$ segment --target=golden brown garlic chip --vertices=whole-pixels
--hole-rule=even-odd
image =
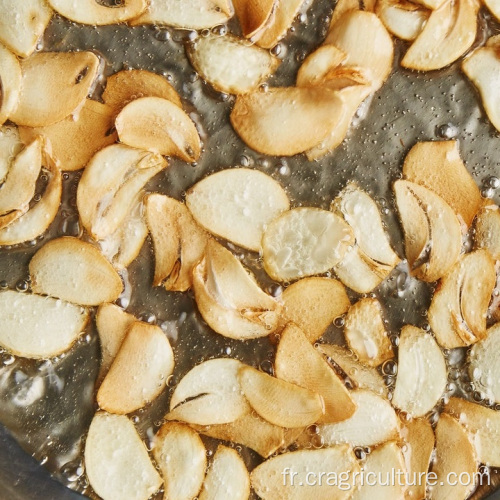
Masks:
[[[281,306],[274,298],[262,291],[255,279],[243,266],[237,257],[215,241],[209,239],[205,251],[205,255],[199,263],[193,268],[193,289],[198,308],[203,318],[214,331],[229,338],[244,340],[266,336],[275,331],[277,327],[281,310]]]
[[[79,0],[76,2],[72,0],[48,0],[48,2],[56,12],[72,21],[82,24],[95,25],[107,25],[120,23],[138,17],[145,9],[147,5],[147,0],[126,0],[116,5],[109,7],[95,0]]]
[[[104,412],[97,412],[91,423],[85,445],[84,457],[86,474],[93,489],[104,500],[110,500],[118,498],[129,498],[133,500],[147,500],[159,489],[163,481],[152,463],[145,446],[138,434],[133,424],[126,416],[118,415],[111,415]]]
[[[199,158],[201,151],[201,144],[198,132],[191,118],[177,105],[166,99],[155,97],[143,97],[132,101],[123,108],[116,118],[115,124],[118,135],[121,142],[130,146],[169,156],[175,156],[187,162],[194,162]]]
[[[35,49],[38,42],[45,30],[52,16],[53,12],[47,4],[45,0],[3,0],[0,4],[0,42],[2,43],[18,56],[23,57],[29,56]]]
[[[462,257],[442,280],[438,289],[434,294],[428,313],[429,322],[439,344],[444,348],[449,349],[471,345],[486,336],[486,314],[496,280],[494,262],[487,250],[477,250]]]
[[[192,287],[192,277],[193,269],[203,257],[208,239],[207,235],[193,219],[189,211],[184,204],[172,198],[158,194],[151,194],[146,197],[145,204],[146,219],[154,245],[155,261],[155,272],[153,282],[154,286],[164,286],[167,290],[184,291]]]
[[[238,18],[244,37],[251,38],[259,34],[273,14],[276,8],[277,0],[233,0],[232,2],[234,6],[236,17]]]
[[[408,0],[379,0],[376,4],[376,13],[390,33],[401,39],[411,41],[415,40],[422,30],[431,12],[426,8],[421,5],[415,4]]]
[[[2,319],[0,326],[0,345],[15,355],[28,358],[41,359],[56,356],[68,350],[84,330],[89,318],[88,310],[57,299],[7,290],[0,292],[0,315]]]
[[[63,237],[50,241],[34,254],[29,265],[29,269],[32,282],[32,290],[36,293],[45,294],[78,304],[91,306],[114,301],[118,298],[123,288],[122,280],[112,266],[104,257],[95,246],[73,237]]]
[[[40,52],[33,55],[21,62],[22,82],[17,109],[10,116],[10,120],[19,125],[34,127],[44,127],[60,121],[77,111],[84,104],[96,77],[99,65],[99,58],[91,52]]]
[[[0,80],[1,84],[0,103],[0,126],[6,121],[18,106],[19,96],[21,88],[22,78],[21,68],[18,60],[15,55],[10,52],[7,48],[0,44]]]

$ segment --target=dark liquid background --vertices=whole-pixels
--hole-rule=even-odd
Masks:
[[[407,45],[396,41],[395,69],[386,83],[362,109],[343,144],[335,151],[318,162],[310,162],[302,155],[291,158],[266,157],[247,148],[232,130],[228,118],[234,98],[215,92],[196,75],[185,56],[184,45],[191,33],[149,26],[132,28],[122,25],[96,28],[74,24],[55,16],[44,37],[42,51],[92,50],[103,57],[105,76],[126,68],[146,69],[167,76],[200,128],[205,150],[196,166],[176,160],[148,184],[147,189],[180,199],[189,187],[209,173],[239,165],[257,168],[271,175],[285,187],[294,206],[303,204],[328,209],[331,201],[349,181],[355,181],[377,201],[395,250],[403,257],[402,235],[390,185],[401,176],[402,159],[417,141],[454,137],[459,140],[461,155],[477,184],[499,204],[500,193],[489,187],[491,176],[500,177],[500,136],[485,117],[478,95],[456,64],[442,71],[420,74],[400,69],[399,61]],[[94,383],[99,366],[99,342],[95,328],[90,328],[69,352],[53,360],[37,361],[15,358],[4,352],[0,353],[0,420],[25,450],[67,486],[92,496],[82,473],[83,440],[95,410]],[[175,352],[176,368],[169,388],[149,406],[130,415],[147,444],[158,428],[167,409],[172,388],[192,366],[212,357],[230,356],[266,370],[273,366],[274,348],[268,339],[242,342],[225,338],[212,332],[197,314],[191,294],[170,293],[151,286],[154,262],[151,243],[148,239],[138,258],[128,269],[126,293],[122,302],[132,314],[161,326],[168,334]],[[0,499],[72,499],[74,494],[57,490],[2,429],[0,436]],[[389,332],[396,335],[404,323],[424,327],[432,290],[430,286],[412,279],[403,264],[374,292],[383,305]],[[78,234],[75,196],[79,173],[69,173],[65,175],[63,201],[59,215],[43,238],[32,244],[0,249],[0,279],[7,288],[23,287],[28,277],[28,264],[32,255],[49,239],[66,234]],[[293,29],[280,45],[282,63],[276,75],[268,81],[271,86],[294,84],[297,70],[303,58],[317,47],[325,36],[331,11],[330,2],[316,0],[294,24]],[[278,287],[263,273],[259,255],[232,248],[244,256],[244,263],[254,271],[262,286],[270,292]],[[449,353],[450,381],[459,385],[464,350]],[[482,11],[479,41],[500,31],[500,26]],[[342,330],[332,325],[322,341],[343,343]],[[237,447],[251,468],[261,459],[248,449]],[[105,79],[96,89],[93,97],[99,99]],[[207,447],[213,450],[216,442],[206,438]],[[477,492],[477,498],[485,498],[485,493]],[[231,31],[238,29],[232,20]]]

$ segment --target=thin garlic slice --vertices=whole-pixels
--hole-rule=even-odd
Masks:
[[[277,0],[233,0],[236,17],[238,18],[244,37],[251,38],[259,33],[265,26],[276,8]]]
[[[479,211],[476,217],[473,236],[475,249],[479,249],[483,248],[489,251],[494,260],[500,260],[500,208],[494,204],[485,204]]]
[[[413,3],[408,0],[381,0],[376,3],[376,13],[390,33],[403,40],[412,41],[416,39],[424,27],[431,12],[426,8],[421,5]]]
[[[1,89],[0,112],[0,125],[3,125],[4,123],[16,109],[18,105],[19,97],[22,81],[22,77],[21,68],[18,60],[15,55],[10,52],[7,48],[0,44],[0,73]]]

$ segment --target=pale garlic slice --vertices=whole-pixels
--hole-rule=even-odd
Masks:
[[[250,477],[245,463],[236,450],[223,445],[219,445],[213,457],[212,462],[209,467],[201,490],[198,496],[199,500],[247,500],[250,495]]]
[[[166,160],[159,155],[120,144],[113,144],[99,151],[92,159],[85,169],[78,185],[77,196],[77,204],[81,222],[84,228],[98,241],[114,233],[126,219],[134,205],[135,198],[149,180],[168,165]]]
[[[458,259],[462,245],[462,235],[460,223],[453,209],[438,195],[426,187],[404,180],[398,180],[394,184],[397,205],[405,237],[405,252],[411,272],[418,278],[430,282],[435,281],[445,275],[452,267]]]
[[[208,239],[208,235],[204,231],[194,220],[189,211],[184,204],[172,198],[159,194],[148,194],[145,201],[145,212],[147,224],[153,241],[155,258],[155,271],[153,282],[154,286],[164,286],[166,290],[185,291],[192,286],[192,275],[194,267],[198,264],[204,255]]]
[[[344,113],[343,103],[335,91],[326,87],[283,87],[271,88],[264,92],[259,91],[238,96],[230,116],[233,127],[244,142],[253,149],[261,153],[278,156],[292,156],[305,151],[315,146],[322,141],[337,124]]]
[[[263,259],[265,269],[272,278],[278,281],[288,281],[325,272],[341,261],[348,247],[354,243],[354,237],[351,228],[339,217],[331,212],[312,207],[300,207],[285,212],[267,225],[262,239]]]
[[[500,412],[490,408],[456,397],[452,397],[446,405],[444,411],[457,419],[466,429],[471,435],[471,440],[475,450],[477,461],[491,467],[496,467],[500,466]]]
[[[2,45],[0,43],[0,73],[1,89],[0,112],[0,127],[8,119],[18,106],[19,97],[22,80],[21,68],[18,60],[15,55]]]
[[[483,2],[490,11],[495,17],[498,20],[500,20],[500,3],[496,0],[483,0]]]
[[[31,260],[29,266],[33,292],[48,295],[78,304],[91,306],[114,301],[118,298],[123,289],[122,280],[116,271],[95,246],[74,237],[62,237],[50,241],[37,251]]]
[[[427,71],[441,69],[452,63],[465,54],[475,40],[478,27],[477,14],[480,6],[478,0],[444,0],[439,6],[435,7],[422,30],[410,47],[401,61],[403,67],[421,71]]]
[[[20,137],[18,128],[14,126],[5,125],[0,128],[0,182],[4,182],[7,174],[11,166],[13,161],[17,155],[19,153],[24,149],[25,145]]]
[[[491,256],[487,250],[482,249],[464,255],[441,281],[440,286],[434,294],[428,312],[429,323],[439,344],[444,348],[449,349],[471,345],[486,336],[486,320],[487,310],[496,281],[494,262]]]
[[[97,401],[101,409],[117,414],[127,414],[141,408],[155,399],[166,386],[168,377],[172,374],[174,367],[174,359],[173,352],[167,337],[158,326],[136,321],[128,329],[124,339],[97,393]]]
[[[199,30],[210,28],[221,24],[225,24],[233,15],[233,8],[230,0],[176,0],[166,2],[162,0],[149,0],[147,8],[143,14],[129,23],[133,25],[147,24],[164,25],[172,26],[177,28]]]
[[[216,358],[204,362],[191,369],[178,383],[172,395],[170,402],[170,412],[165,416],[169,420],[179,420],[187,423],[203,425],[222,424],[233,422],[249,412],[249,406],[241,390],[238,378],[239,370],[244,364],[234,359]]]
[[[473,236],[475,249],[485,249],[489,251],[494,260],[500,260],[500,208],[496,205],[492,203],[490,204],[485,204],[478,212],[476,216]]]
[[[409,41],[415,40],[422,30],[430,15],[431,11],[418,3],[413,3],[408,0],[379,0],[376,4],[376,13],[390,33],[398,38]]]
[[[239,381],[243,392],[251,406],[260,417],[275,425],[288,428],[301,428],[306,427],[320,419],[324,412],[324,406],[322,398],[315,392],[277,378],[248,366],[243,366],[239,372]]]
[[[314,348],[301,330],[293,324],[289,324],[282,332],[275,359],[275,368],[276,376],[281,379],[308,389],[317,393],[324,399],[325,413],[320,422],[338,422],[352,417],[356,409],[356,403],[342,381],[331,368],[318,350]]]
[[[233,94],[243,94],[254,90],[279,67],[280,60],[274,56],[270,52],[260,48],[246,40],[229,34],[223,36],[212,34],[207,36],[202,36],[189,45],[186,50],[192,65],[201,76],[206,81],[218,91]]]
[[[198,223],[214,235],[222,237],[238,245],[251,250],[257,251],[261,249],[262,236],[267,225],[275,218],[288,209],[290,204],[287,194],[280,184],[268,175],[257,170],[246,168],[234,168],[223,170],[204,178],[189,189],[186,195],[186,205]]]
[[[79,109],[84,104],[96,77],[99,65],[99,59],[94,53],[86,51],[79,52],[42,52],[36,53],[21,61],[22,81],[18,105],[10,116],[10,120],[17,124],[34,127],[47,126],[62,120]]]
[[[2,319],[0,326],[0,345],[13,354],[28,358],[41,359],[56,356],[69,349],[84,330],[89,319],[89,315],[87,310],[64,301],[39,295],[23,293],[8,290],[0,292],[0,315]]]
[[[357,356],[361,362],[373,367],[377,366],[385,361],[394,357],[393,349],[385,326],[380,303],[377,299],[371,298],[362,298],[351,307],[346,315],[345,322],[344,332],[347,343],[352,350]]]
[[[421,417],[431,410],[438,402],[445,390],[447,382],[447,369],[444,355],[433,337],[425,331],[410,325],[405,325],[401,331],[399,344],[398,369],[395,388],[392,400],[393,405],[413,417]]]
[[[154,437],[153,448],[153,456],[160,469],[164,482],[164,489],[163,500],[191,500],[197,496],[205,478],[205,471],[207,466],[206,449],[197,432],[185,424],[174,422],[165,422]]]
[[[130,146],[169,156],[175,156],[187,162],[195,162],[201,154],[201,141],[193,120],[178,106],[169,100],[158,97],[143,97],[134,100],[124,106],[116,118],[115,125],[120,141]]]
[[[431,469],[435,479],[435,484],[431,487],[429,499],[434,500],[443,500],[451,498],[462,499],[467,499],[474,490],[478,465],[474,448],[470,440],[468,432],[455,418],[443,412],[440,417],[435,430],[436,440],[436,454]],[[467,477],[467,480],[459,481],[449,480],[458,473],[463,478]]]
[[[251,474],[251,484],[256,493],[264,500],[290,499],[299,500],[305,500],[313,498],[317,500],[348,500],[356,486],[356,478],[359,478],[360,467],[351,448],[345,445],[341,445],[315,450],[301,450],[276,456],[269,459],[255,468]],[[350,476],[346,488],[340,488],[338,481],[334,484],[324,481],[312,480],[306,481],[314,474],[318,474],[322,471],[327,471],[336,477]]]
[[[147,0],[127,0],[116,5],[108,6],[95,0],[80,0],[76,2],[72,0],[48,0],[49,5],[59,14],[79,24],[96,25],[107,25],[121,23],[137,17],[144,11],[147,5]]]
[[[34,51],[38,42],[45,30],[52,16],[53,12],[45,0],[3,0],[0,5],[0,41],[13,52],[20,57],[27,57]]]
[[[92,420],[86,440],[84,455],[86,473],[93,490],[104,500],[113,500],[119,498],[128,498],[132,500],[147,500],[159,489],[163,481],[152,463],[145,446],[138,434],[133,424],[126,416],[109,414],[102,412],[97,412]]]
[[[426,141],[415,144],[405,157],[403,168],[403,174],[406,180],[419,184],[435,192],[449,205],[466,225],[470,226],[483,201],[476,183],[462,161],[456,139],[447,141]]]
[[[197,305],[201,315],[211,328],[218,333],[227,337],[242,340],[267,336],[275,331],[278,325],[281,307],[276,300],[261,289],[253,276],[243,266],[237,257],[217,242],[209,240],[207,244],[204,257],[193,269],[193,289]]]
[[[330,278],[320,277],[309,277],[297,281],[285,289],[280,298],[283,308],[280,320],[280,324],[284,327],[290,322],[296,324],[304,333],[309,341],[313,343],[322,336],[335,319],[345,314],[351,305],[344,286],[338,281]]]

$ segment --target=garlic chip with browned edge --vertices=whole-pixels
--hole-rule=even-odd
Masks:
[[[148,24],[172,26],[176,28],[198,30],[210,28],[218,25],[225,24],[233,15],[233,8],[230,0],[149,0],[145,12],[140,16],[129,23],[133,25]]]
[[[27,57],[34,51],[38,42],[45,30],[52,16],[53,12],[47,4],[46,0],[3,0],[0,3],[0,41],[13,52],[20,57]]]
[[[19,96],[21,88],[22,78],[21,68],[18,60],[15,55],[10,52],[7,48],[0,44],[0,74],[1,88],[0,111],[0,127],[8,119],[18,106]]]
[[[278,0],[231,0],[234,6],[236,17],[238,18],[241,29],[244,36],[251,39],[255,36],[259,34],[273,14],[277,6]]]
[[[96,0],[48,0],[48,2],[57,13],[77,23],[92,25],[107,25],[120,23],[138,17],[145,9],[147,5],[147,0],[128,0],[109,6]]]
[[[351,228],[338,216],[329,211],[310,207],[300,207],[285,212],[266,226],[262,241],[264,269],[276,281],[290,281],[295,279],[326,272],[341,261],[348,247],[354,243],[354,237]]]
[[[281,310],[281,305],[276,300],[261,289],[252,274],[246,270],[239,259],[223,246],[213,240],[208,240],[204,257],[193,269],[193,289],[197,306],[202,317],[214,331],[227,337],[242,340],[263,337],[272,333],[277,329]]]
[[[486,336],[486,318],[488,307],[496,282],[495,267],[493,259],[487,250],[481,249],[464,255],[441,281],[439,287],[434,294],[428,312],[429,323],[441,347],[449,349],[471,345]]]
[[[445,390],[447,382],[447,369],[444,355],[433,337],[422,329],[406,324],[401,331],[399,343],[398,364],[398,370],[392,404],[412,417],[419,417],[424,415],[432,409],[438,402]]]
[[[423,6],[412,2],[408,0],[379,0],[376,4],[376,13],[390,33],[398,38],[409,41],[415,40],[422,30],[426,23],[431,11]]]
[[[115,500],[121,498],[126,498],[132,500],[147,500],[159,489],[163,481],[152,463],[145,446],[138,434],[133,424],[126,416],[118,415],[111,415],[104,412],[97,412],[91,422],[85,445],[84,457],[86,474],[93,489],[103,500]]]
[[[260,250],[264,230],[271,221],[289,208],[290,203],[287,194],[280,184],[271,177],[258,170],[246,168],[234,168],[220,171],[204,178],[189,189],[186,195],[186,205],[198,223],[213,234],[224,238],[240,246],[255,251]]]
[[[348,311],[345,320],[344,334],[348,345],[356,354],[361,362],[374,367],[379,365],[389,359],[394,357],[393,348],[383,321],[382,308],[378,300],[373,298],[362,298],[352,306]]]
[[[0,292],[0,316],[2,320],[0,324],[0,346],[15,355],[28,358],[42,359],[56,356],[68,350],[84,330],[89,318],[88,310],[66,302],[48,297],[43,297],[39,295],[23,293],[8,290]]]
[[[153,455],[164,479],[164,500],[191,500],[197,496],[202,486],[205,476],[205,472],[207,465],[207,453],[204,445],[197,432],[187,425],[175,422],[165,422],[155,436],[153,444]]]
[[[316,450],[301,450],[274,456],[256,467],[251,474],[251,486],[262,500],[283,500],[287,499],[302,500],[308,500],[312,498],[316,500],[348,500],[351,496],[359,479],[360,467],[351,448],[345,444]],[[341,488],[338,481],[333,481],[333,477],[338,478],[348,476],[347,482],[348,488]],[[331,473],[331,482],[326,478],[322,481],[318,480],[319,475],[326,472]]]
[[[282,333],[276,354],[275,363],[275,372],[277,377],[281,379],[308,389],[317,393],[323,398],[325,406],[325,414],[321,417],[320,422],[338,422],[349,418],[355,413],[356,405],[351,394],[346,388],[342,381],[324,359],[320,352],[312,346],[302,331],[295,325],[289,324]]]
[[[238,378],[239,370],[244,364],[237,360],[228,358],[216,358],[204,362],[191,369],[178,383],[172,395],[170,402],[170,412],[165,416],[169,420],[179,420],[188,423],[203,425],[221,424],[233,422],[249,412],[250,408],[241,390]]]
[[[485,204],[478,212],[476,216],[473,235],[475,249],[485,249],[489,251],[494,260],[500,260],[500,208],[493,203]]]
[[[347,58],[347,54],[332,44],[325,43],[313,52],[309,54],[301,65],[298,71],[296,80],[297,86],[320,85],[325,85],[329,83],[327,77],[331,71],[341,67]],[[350,69],[348,67],[344,69]]]
[[[123,108],[116,118],[115,124],[118,135],[121,142],[130,146],[169,156],[175,156],[187,162],[195,162],[201,154],[201,144],[198,132],[191,118],[178,106],[169,100],[158,97],[143,97],[132,101]]]
[[[86,51],[79,52],[38,52],[21,61],[22,81],[17,109],[10,114],[10,120],[19,125],[35,127],[42,127],[50,125],[62,120],[78,110],[85,102],[97,75],[99,64],[99,59],[94,53]]]
[[[84,228],[97,240],[105,238],[115,232],[125,220],[134,206],[135,198],[149,180],[168,165],[166,161],[161,155],[137,149],[121,144],[113,144],[101,150],[95,154],[85,169],[79,182],[77,193],[77,204],[81,222]]]
[[[295,323],[304,333],[308,340],[312,343],[322,336],[335,319],[343,315],[350,308],[350,302],[345,289],[339,281],[324,277],[310,277],[297,281],[285,289],[280,298],[283,306],[280,322],[284,327],[290,322]]]
[[[91,306],[114,301],[118,298],[123,289],[122,280],[116,271],[95,246],[74,237],[62,237],[50,241],[35,253],[29,264],[29,269],[32,282],[32,290],[36,293],[45,294],[78,304]]]

